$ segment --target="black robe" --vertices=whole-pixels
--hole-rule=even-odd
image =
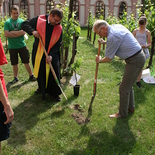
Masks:
[[[56,83],[51,71],[50,71],[47,88],[46,87],[46,58],[44,53],[43,56],[41,60],[38,76],[37,80],[38,84],[38,86],[41,90],[42,92],[43,98],[45,98],[45,94],[47,93],[52,96],[55,97],[61,94],[61,90],[60,89]],[[48,55],[51,55],[52,57],[52,61],[51,63],[53,67],[59,82],[60,82],[60,48],[62,40],[62,32],[61,35],[59,39],[55,45],[51,48]],[[38,16],[28,20],[24,21],[21,26],[21,30],[22,29],[30,35],[32,35],[32,33],[35,29],[36,31]],[[53,30],[54,26],[48,24],[48,15],[45,15],[46,19],[47,19],[46,24],[46,29],[45,44],[45,48],[47,52],[48,48],[50,40]],[[32,60],[33,68],[35,63],[35,58],[38,46],[39,40],[38,38],[35,38],[35,40],[33,44],[32,56]]]

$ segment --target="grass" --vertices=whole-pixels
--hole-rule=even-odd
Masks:
[[[84,116],[88,116],[88,108],[93,92],[93,85],[94,81],[96,64],[95,61],[95,56],[98,50],[97,39],[93,47],[92,43],[86,40],[87,32],[86,30],[82,30],[82,34],[78,41],[78,52],[75,58],[83,57],[83,62],[78,73],[81,77],[78,83],[80,84],[80,94],[77,98],[73,94],[73,87],[69,83],[70,77],[63,77],[62,88],[68,99],[68,102],[61,94],[62,101],[56,104],[47,96],[47,101],[42,101],[41,95],[35,95],[34,92],[37,88],[37,82],[28,82],[28,74],[25,69],[23,64],[19,63],[19,82],[16,84],[8,88],[9,100],[15,113],[15,117],[12,123],[10,138],[2,143],[2,154],[13,155],[83,155],[151,155],[155,154],[155,127],[155,106],[154,102],[155,94],[155,86],[147,84],[142,81],[143,89],[138,89],[134,84],[135,102],[135,113],[124,119],[109,119],[108,115],[118,111],[119,99],[118,91],[119,87],[117,84],[121,81],[125,64],[124,62],[116,58],[110,63],[103,64],[99,64],[97,88],[97,92],[92,107],[91,121],[86,125],[79,125],[71,116],[72,113],[78,112],[70,108],[70,105],[79,104],[83,111]],[[9,59],[9,54],[7,54],[8,61],[8,65],[3,66],[2,69],[5,75],[6,83],[12,79],[13,75]],[[34,38],[30,37],[26,44],[31,52],[33,39]],[[101,55],[104,55],[104,51],[101,49]]]

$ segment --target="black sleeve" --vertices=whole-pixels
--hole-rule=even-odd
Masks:
[[[28,33],[30,35],[32,35],[32,33],[35,29],[36,31],[37,19],[38,21],[38,17],[39,16],[35,17],[29,20],[24,21],[21,26],[21,29]]]

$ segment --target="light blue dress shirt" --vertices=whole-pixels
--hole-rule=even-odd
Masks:
[[[138,42],[129,30],[122,25],[118,24],[115,24],[108,27],[108,29],[107,40],[105,56],[111,59],[113,59],[115,55],[119,57],[124,60],[128,58],[138,52],[141,48],[140,44]]]

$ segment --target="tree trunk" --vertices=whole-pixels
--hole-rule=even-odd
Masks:
[[[68,55],[69,47],[66,47],[65,50],[65,58],[63,68],[64,70],[67,66],[68,58]]]
[[[64,70],[67,66],[68,58],[69,47],[66,47],[65,50],[65,58],[63,68]],[[69,20],[72,16],[73,8],[73,0],[70,0],[69,9],[68,22]],[[68,34],[68,29],[67,32]],[[68,28],[69,30],[69,27]]]
[[[91,41],[91,36],[92,32],[91,34],[92,28],[90,26],[89,30],[90,32],[90,36],[89,40]]]
[[[88,23],[88,27],[87,36],[87,40],[89,40],[89,25]]]
[[[77,35],[77,38],[75,32],[73,35],[73,46],[72,53],[72,57],[70,61],[68,66],[71,66],[74,62],[75,56],[77,52],[77,41],[79,37]]]
[[[145,7],[145,0],[142,0],[142,3],[143,5],[141,9],[141,10],[144,15]]]
[[[60,58],[61,68],[64,63],[64,59],[63,55],[64,49],[64,43],[62,41],[61,48],[61,53]]]
[[[93,44],[94,45],[96,38],[96,33],[94,31],[94,35]]]

